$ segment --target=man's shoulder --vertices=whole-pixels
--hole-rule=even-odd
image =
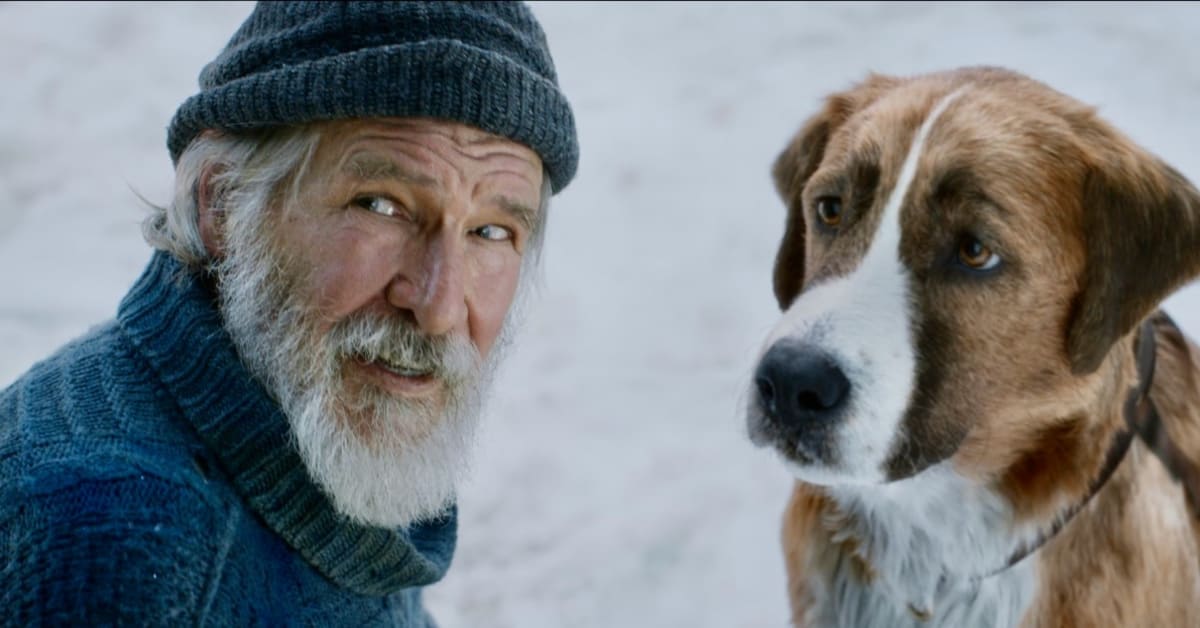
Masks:
[[[96,327],[38,363],[0,393],[0,487],[19,475],[29,475],[44,467],[72,476],[72,468],[83,474],[104,475],[109,469],[107,462],[126,462],[161,475],[171,475],[182,461],[190,464],[192,455],[203,450],[195,434],[189,429],[155,374],[112,320]]]
[[[8,549],[0,564],[0,607],[16,610],[18,624],[123,623],[165,625],[197,623],[207,607],[205,598],[225,558],[220,551],[230,543],[227,528],[237,519],[235,499],[198,440],[179,421],[172,403],[116,323],[109,322],[96,327],[32,367],[0,395],[0,545]]]
[[[208,478],[215,465],[202,443],[187,427],[170,398],[115,321],[107,321],[69,343],[35,365],[0,394],[0,518],[14,509],[47,515],[55,524],[86,511],[91,522],[99,522],[103,516],[122,518],[126,510],[141,508],[166,521],[178,508],[155,509],[154,504],[185,503],[220,508],[217,485]]]
[[[128,367],[135,360],[130,347],[115,321],[110,320],[94,327],[83,335],[67,343],[36,363],[6,388],[0,390],[0,437],[11,435],[7,430],[14,421],[23,421],[26,434],[31,427],[28,422],[62,419],[65,413],[90,411],[108,401],[103,394],[107,388],[120,383],[120,374],[134,370]],[[136,385],[136,373],[132,379]]]
[[[23,480],[18,491],[0,491],[0,546],[8,548],[4,561],[0,561],[0,608],[16,609],[16,623],[174,625],[214,623],[235,625],[270,624],[433,626],[421,604],[420,589],[404,590],[386,597],[362,596],[332,584],[257,520],[219,478],[211,478],[213,491],[177,478],[144,472],[133,460],[122,463],[109,460],[100,464],[104,471],[81,473],[78,468],[60,469],[45,465]]]
[[[165,624],[197,623],[206,608],[205,592],[212,589],[230,544],[231,526],[237,520],[234,503],[221,491],[204,490],[204,485],[147,471],[136,457],[123,459],[106,454],[86,459],[70,458],[46,460],[5,480],[0,492],[0,542],[7,548],[0,574],[0,606],[17,610],[26,621],[56,623],[95,622],[104,623],[151,622]]]

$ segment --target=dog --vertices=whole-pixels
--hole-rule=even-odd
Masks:
[[[1031,78],[1001,68],[975,67],[903,78],[875,75],[827,99],[776,158],[773,181],[789,212],[774,266],[774,293],[783,315],[766,339],[748,388],[746,425],[753,444],[773,448],[797,481],[784,515],[782,538],[793,623],[798,626],[880,627],[1089,626],[1200,626],[1200,526],[1196,506],[1200,452],[1200,352],[1157,307],[1168,294],[1200,274],[1200,194],[1186,178],[1100,119],[1093,109]]]

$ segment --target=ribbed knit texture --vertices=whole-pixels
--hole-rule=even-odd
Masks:
[[[168,130],[168,146],[174,162],[197,134],[208,128],[236,131],[315,121],[359,117],[430,117],[459,121],[527,145],[542,157],[555,193],[565,187],[577,171],[579,152],[574,119],[568,101],[560,90],[544,33],[527,6],[518,2],[261,2],[216,59],[200,75],[200,93],[188,99],[178,110]]]
[[[129,622],[138,625],[430,625],[420,604],[420,587],[441,579],[453,554],[456,522],[453,512],[442,520],[405,531],[363,527],[341,517],[309,477],[289,441],[287,420],[263,389],[249,378],[221,324],[210,293],[167,254],[159,252],[121,305],[116,321],[103,325],[41,363],[0,394],[0,540],[3,556],[0,578],[0,624]]]

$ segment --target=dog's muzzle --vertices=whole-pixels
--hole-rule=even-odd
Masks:
[[[759,425],[751,425],[752,439],[759,445],[773,444],[797,462],[805,463],[830,460],[833,433],[846,406],[851,392],[851,383],[836,361],[827,354],[809,344],[793,338],[785,338],[778,341],[764,354],[755,373],[752,405],[758,410]]]

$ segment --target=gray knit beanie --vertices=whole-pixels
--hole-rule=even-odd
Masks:
[[[544,33],[526,4],[517,2],[260,2],[223,50],[200,74],[200,92],[182,103],[169,126],[167,144],[175,163],[188,144],[206,128],[238,131],[323,120],[358,117],[431,117],[462,122],[526,145],[538,153],[547,169],[554,193],[564,188],[576,173],[579,152],[572,110],[559,87]]]

